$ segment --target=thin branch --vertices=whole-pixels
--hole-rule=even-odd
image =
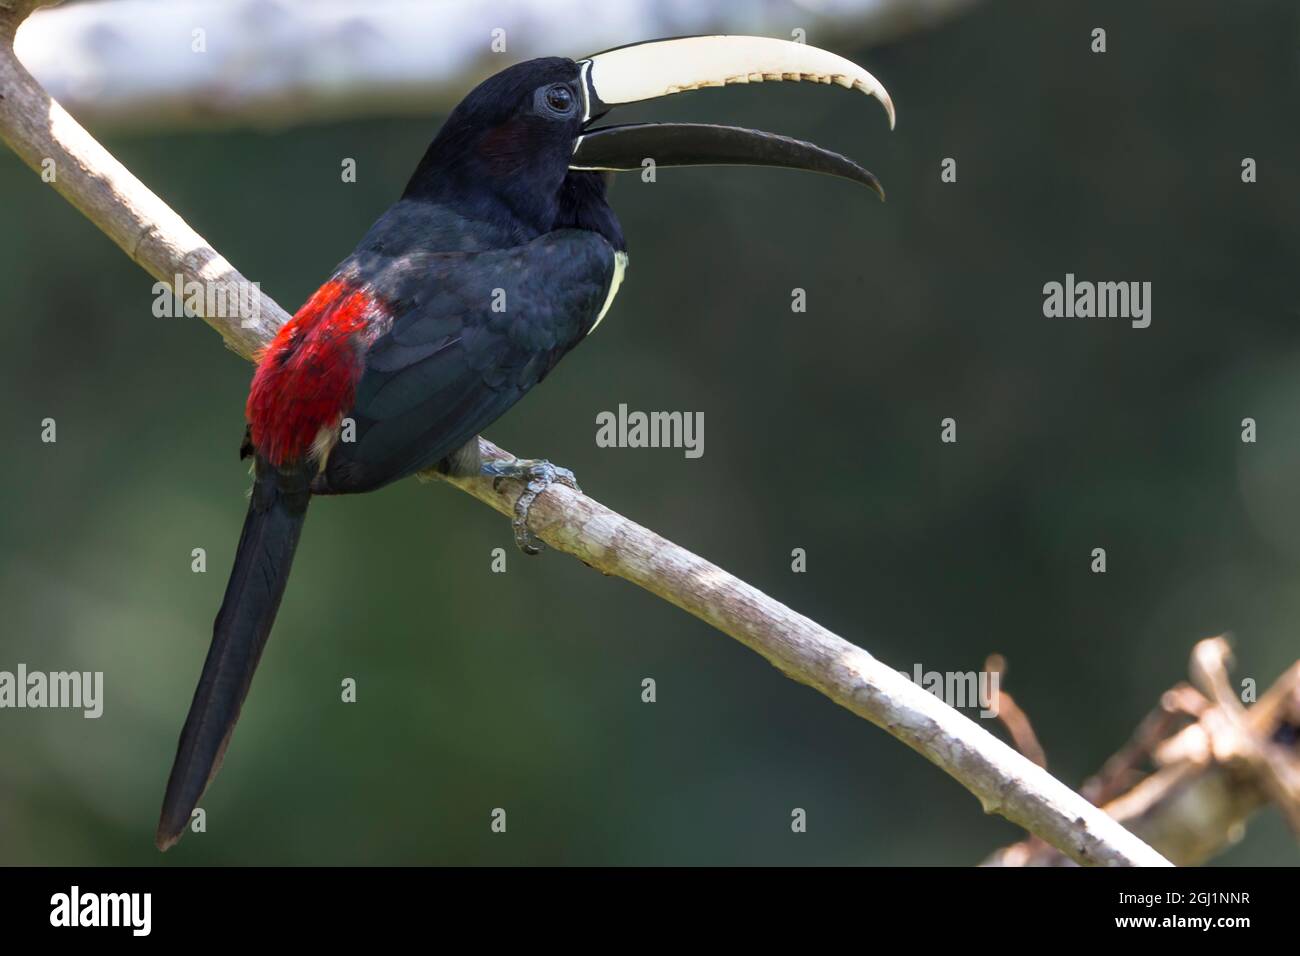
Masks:
[[[1300,663],[1293,664],[1258,701],[1246,709],[1229,685],[1230,649],[1225,637],[1200,640],[1193,650],[1190,671],[1199,689],[1183,683],[1163,694],[1158,708],[1141,723],[1132,738],[1083,789],[1114,817],[1179,866],[1204,864],[1241,839],[1251,818],[1267,805],[1279,808],[1295,834],[1300,837]],[[1032,837],[1000,850],[984,862],[988,866],[1060,866],[1069,862],[1055,849]],[[1154,773],[1140,773],[1139,767],[1149,761],[1155,765]]]
[[[584,0],[387,0],[370,4],[325,0],[101,0],[41,13],[25,25],[16,45],[21,59],[48,90],[78,116],[102,130],[108,125],[158,127],[185,124],[289,124],[387,112],[423,115],[453,105],[468,80],[484,77],[510,63],[545,55],[580,56],[621,44],[631,28],[644,37],[720,33],[790,36],[793,29],[805,29],[808,41],[825,47],[831,33],[843,42],[882,42],[938,22],[969,7],[974,0],[769,0],[759,3],[709,0],[667,4],[661,0],[622,0],[607,5]]]
[[[884,663],[716,566],[576,492],[555,484],[534,503],[531,524],[541,540],[605,573],[620,576],[696,616],[756,651],[789,677],[810,686],[852,712],[876,724],[928,758],[977,796],[987,812],[997,813],[1037,835],[1081,864],[1168,865],[1166,860],[1108,816],[995,737]],[[39,87],[4,43],[0,46],[0,135],[33,170],[51,158],[57,171],[54,187],[152,275],[167,282],[175,273],[197,282],[244,285],[243,277],[170,209],[114,159]],[[245,325],[237,316],[203,315],[233,350],[250,359],[284,319],[285,311],[263,295],[259,320]],[[511,514],[520,487],[509,481],[497,492],[488,481],[473,479],[452,482],[504,514]],[[0,37],[13,35],[14,16],[0,0]],[[486,458],[508,454],[484,441]]]

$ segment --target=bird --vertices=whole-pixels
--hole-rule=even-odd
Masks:
[[[884,199],[878,178],[849,158],[810,143],[752,129],[696,123],[595,124],[616,106],[707,87],[786,80],[834,84],[876,97],[894,128],[894,106],[883,86],[865,69],[830,51],[782,39],[725,35],[666,38],[622,46],[580,59],[545,57],[511,65],[480,83],[452,110],[419,161],[400,196],[259,355],[245,407],[246,428],[240,458],[250,458],[253,482],[235,559],[167,783],[154,843],[164,852],[178,842],[222,761],[281,602],[310,501],[315,496],[366,493],[426,469],[523,482],[512,523],[517,546],[531,555],[542,547],[527,527],[531,503],[554,482],[578,488],[573,473],[544,459],[483,460],[476,437],[546,377],[559,360],[600,326],[619,291],[629,260],[622,228],[606,198],[611,174],[655,166],[773,166],[829,174],[866,186]]]

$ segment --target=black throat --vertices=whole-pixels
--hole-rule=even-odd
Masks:
[[[619,222],[606,198],[606,189],[612,174],[598,172],[569,170],[561,188],[556,222],[554,228],[570,228],[585,229],[600,234],[618,251],[626,251],[626,242]]]
[[[620,224],[606,200],[607,173],[569,170],[566,166],[571,148],[566,143],[564,153],[544,148],[541,155],[514,150],[511,140],[501,136],[490,151],[440,135],[429,147],[406,187],[402,199],[430,202],[453,209],[468,218],[491,223],[502,228],[522,242],[560,228],[586,229],[602,235],[618,251],[627,248]]]

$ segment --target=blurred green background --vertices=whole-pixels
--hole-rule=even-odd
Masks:
[[[883,179],[887,204],[842,181],[766,170],[662,170],[655,185],[624,176],[612,191],[632,252],[627,281],[606,324],[488,434],[509,450],[566,464],[597,499],[717,563],[901,669],[976,670],[993,650],[1010,660],[1005,686],[1031,716],[1055,773],[1074,786],[1099,767],[1186,669],[1193,641],[1228,629],[1237,636],[1238,672],[1266,686],[1297,657],[1300,616],[1300,364],[1297,13],[1294,2],[1052,4],[998,1],[890,45],[855,50],[809,35],[863,63],[887,84],[900,110],[896,133],[864,98],[790,84],[693,93],[619,116],[739,123],[804,137],[857,158]],[[162,789],[238,536],[248,479],[236,456],[250,369],[197,320],[152,317],[152,280],[7,152],[0,153],[0,374],[5,382],[0,668],[104,670],[104,717],[55,710],[0,712],[0,863],[971,864],[1020,835],[923,759],[684,613],[562,555],[518,556],[506,521],[452,488],[405,482],[372,495],[315,503],[282,610],[222,774],[205,799],[209,829],[162,858],[151,845]],[[107,146],[233,262],[292,312],[397,194],[442,117],[254,131],[105,136]],[[1083,279],[1152,281],[1153,323],[1142,331],[1121,320],[1043,318],[1041,286],[1070,272]],[[618,407],[703,411],[706,454],[596,448],[595,415]],[[1222,863],[1295,864],[1298,850],[1275,811],[1263,813]],[[1109,53],[1089,52],[1091,27],[1108,28]],[[489,833],[491,808],[508,810],[508,835]],[[958,444],[939,442],[940,419],[958,419]],[[1109,573],[1089,572],[1092,548],[1107,548]],[[808,810],[808,833],[790,833],[791,808]],[[340,704],[342,678],[358,680],[359,702]],[[942,158],[958,159],[958,183],[940,183]],[[358,182],[340,183],[341,158],[357,158]],[[790,313],[791,288],[807,289],[808,313]],[[493,548],[508,548],[508,573],[490,573]],[[38,439],[44,417],[58,420],[57,445]],[[1258,444],[1239,441],[1245,416],[1258,420]],[[208,573],[191,573],[193,547],[207,548]],[[640,702],[642,678],[657,680],[658,703]],[[1258,160],[1259,182],[1240,182],[1245,156]],[[807,549],[808,572],[791,573],[793,547]]]

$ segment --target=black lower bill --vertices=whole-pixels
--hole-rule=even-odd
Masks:
[[[870,188],[883,200],[884,192],[879,180],[871,173],[846,157],[807,142],[775,134],[744,128],[702,124],[653,123],[610,126],[587,131],[579,141],[570,164],[571,169],[620,171],[639,170],[647,157],[660,167],[723,165],[760,166],[798,169],[845,178]]]

